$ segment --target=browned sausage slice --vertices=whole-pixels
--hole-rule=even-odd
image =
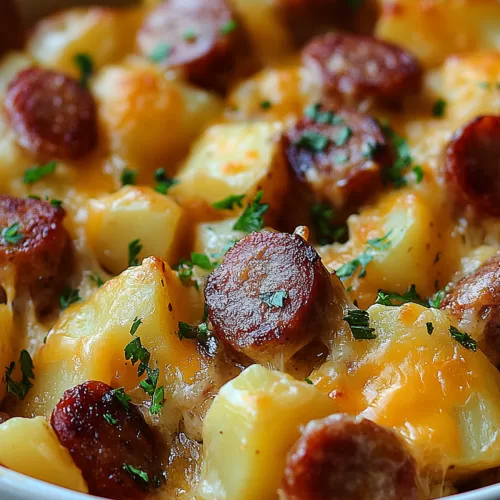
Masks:
[[[422,69],[417,59],[407,51],[393,44],[368,36],[329,33],[312,40],[303,50],[303,62],[316,73],[323,83],[324,89],[327,94],[348,96],[356,98],[372,96],[390,100],[395,100],[407,94],[416,92],[420,89],[422,77]]]
[[[5,108],[19,144],[33,153],[52,159],[78,159],[90,152],[97,145],[97,118],[95,102],[88,89],[84,88],[74,79],[64,74],[40,68],[30,68],[20,72],[9,85],[5,101]]]
[[[217,86],[218,73],[228,73],[234,62],[234,53],[238,44],[241,29],[225,0],[166,0],[147,17],[138,36],[138,46],[143,55],[168,68],[175,67],[182,68],[190,79],[196,83]]]
[[[459,281],[441,303],[439,308],[448,310],[459,320],[466,319],[468,324],[474,329],[474,337],[477,341],[480,348],[495,366],[500,367],[500,253],[496,255],[487,261],[475,272]]]
[[[128,401],[127,407],[114,395],[111,387],[101,382],[89,381],[66,391],[54,409],[51,416],[51,424],[61,444],[68,449],[76,465],[80,468],[92,494],[120,500],[145,498],[154,487],[161,471],[156,449],[156,438],[137,407]]]
[[[286,500],[410,500],[418,498],[415,462],[402,442],[392,431],[361,417],[356,418],[346,415],[336,414],[324,419],[310,422],[305,428],[302,435],[288,455],[282,488],[283,496]]]
[[[334,310],[333,287],[329,274],[315,250],[299,236],[282,233],[264,231],[246,236],[228,251],[222,264],[209,275],[205,289],[205,297],[208,314],[216,335],[236,350],[255,360],[263,362],[279,355],[286,360],[316,337],[328,330],[328,319]],[[328,315],[324,309],[329,309]]]
[[[475,119],[456,132],[446,149],[445,168],[446,179],[452,187],[460,200],[471,205],[479,212],[498,217],[500,212],[500,116],[482,116]]]
[[[284,139],[286,156],[289,164],[299,179],[305,182],[319,199],[326,200],[337,209],[350,209],[357,208],[382,186],[380,170],[391,165],[391,157],[386,139],[378,123],[370,117],[347,109],[336,110],[317,107],[309,112],[310,116],[302,119],[286,133]]]

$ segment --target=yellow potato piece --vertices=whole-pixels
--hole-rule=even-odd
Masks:
[[[11,419],[0,425],[0,465],[40,480],[87,494],[88,489],[81,472],[74,463],[67,449],[61,445],[52,429],[42,416],[30,419],[17,417]]]

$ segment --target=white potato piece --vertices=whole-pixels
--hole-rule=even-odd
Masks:
[[[150,366],[160,368],[159,386],[172,379],[191,382],[201,368],[195,342],[179,340],[177,333],[179,320],[193,323],[193,317],[201,318],[203,306],[194,289],[182,286],[175,273],[159,258],[148,258],[140,266],[131,268],[105,284],[94,293],[88,301],[76,304],[66,310],[34,357],[34,387],[30,389],[24,401],[18,403],[17,412],[26,416],[49,415],[65,390],[89,380],[98,380],[116,387],[124,386],[136,402],[149,404],[149,397],[138,386],[141,379],[137,374],[137,364],[134,368],[125,358],[124,348],[132,340],[130,329],[135,319],[140,318],[142,322],[136,333],[151,355]]]
[[[236,123],[211,126],[195,144],[189,156],[177,176],[179,183],[171,189],[171,194],[182,200],[183,204],[204,204],[208,206],[231,195],[246,194],[246,203],[250,202],[259,190],[264,191],[264,200],[271,204],[271,209],[279,210],[288,185],[288,176],[282,146],[280,140],[281,124],[274,122],[255,122],[253,123]]]
[[[76,491],[87,493],[88,489],[81,472],[74,463],[68,450],[60,444],[53,430],[43,417],[38,417],[30,419],[17,417],[11,419],[0,425],[0,464],[10,469],[47,482]]]
[[[118,61],[134,49],[135,35],[142,20],[142,11],[138,9],[116,9],[97,7],[89,8],[74,8],[59,12],[38,22],[27,42],[27,51],[39,64],[78,76],[78,69],[74,62],[75,54],[82,53],[90,56],[96,68]]]
[[[282,478],[287,453],[299,436],[301,427],[311,420],[324,417],[335,412],[335,405],[330,398],[306,382],[301,382],[288,375],[257,365],[253,365],[222,387],[204,421],[203,434],[204,459],[202,476],[197,494],[201,498],[219,500],[275,499]]]
[[[376,339],[358,341],[347,335],[336,337],[331,350],[331,359],[310,376],[318,389],[332,395],[339,394],[335,400],[340,412],[358,414],[397,431],[404,437],[416,459],[425,484],[431,489],[433,484],[440,483],[451,465],[450,477],[465,477],[472,472],[500,465],[500,437],[498,430],[500,423],[500,374],[480,350],[475,351],[466,348],[451,335],[449,326],[456,326],[446,312],[413,304],[406,304],[401,307],[373,306],[369,308],[370,326],[375,328]]]
[[[89,243],[94,252],[99,263],[106,269],[115,274],[119,273],[128,267],[129,243],[139,238],[142,249],[138,257],[139,261],[146,257],[153,256],[159,257],[172,265],[178,261],[178,251],[184,232],[182,227],[183,217],[183,211],[172,198],[161,194],[148,187],[126,186],[116,192],[98,199],[90,199],[88,206],[87,234]]]
[[[149,64],[138,66],[108,66],[97,74],[93,82],[92,89],[98,103],[98,110],[104,133],[107,137],[111,152],[120,157],[132,167],[149,168],[165,167],[172,174],[176,164],[186,152],[192,140],[205,128],[208,123],[218,117],[221,111],[221,102],[219,98],[207,92],[193,88],[184,83],[169,80],[161,69]]]

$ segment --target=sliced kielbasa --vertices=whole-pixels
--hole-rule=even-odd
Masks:
[[[348,34],[328,33],[312,40],[304,49],[302,54],[304,62],[318,77],[322,83],[326,94],[332,96],[343,96],[355,98],[374,97],[392,101],[410,93],[415,93],[420,89],[422,78],[422,69],[417,59],[407,51],[393,44],[368,36]]]
[[[0,195],[0,267],[11,266],[16,274],[16,281],[19,286],[29,288],[39,310],[44,309],[54,296],[58,295],[64,286],[72,270],[72,247],[70,237],[63,223],[65,213],[64,209],[42,200],[30,198],[18,198],[6,195]]]
[[[19,72],[9,86],[5,100],[5,108],[18,142],[24,148],[35,154],[51,159],[55,158],[72,160],[80,158],[93,150],[97,143],[98,132],[96,107],[93,97],[88,89],[83,87],[74,79],[64,74],[40,68],[34,67]]]
[[[481,349],[495,366],[500,367],[500,253],[488,260],[475,272],[459,281],[441,303],[440,308],[450,311],[459,320],[465,319],[467,324],[471,326],[471,333]]]
[[[209,275],[205,289],[205,298],[209,318],[213,326],[214,334],[234,349],[261,363],[280,356],[285,361],[312,340],[329,331],[329,321],[335,309],[334,286],[329,274],[315,250],[300,236],[277,232],[263,231],[246,236],[227,252],[222,264]]]
[[[189,79],[200,85],[218,88],[222,86],[222,81],[232,68],[236,60],[236,54],[242,42],[242,29],[225,0],[166,0],[148,15],[138,35],[138,45],[142,54],[166,68],[182,68]]]
[[[446,148],[445,157],[445,176],[460,201],[469,204],[479,212],[496,217],[500,216],[500,162],[500,116],[480,116],[475,119],[456,132]]]
[[[373,118],[347,109],[334,110],[317,106],[309,109],[308,115],[297,122],[284,136],[285,150],[288,163],[299,179],[305,183],[318,199],[327,201],[336,208],[342,210],[351,210],[357,208],[382,186],[381,170],[391,165],[391,156],[388,145],[380,126]]]
[[[295,446],[288,454],[282,487],[283,498],[287,500],[404,500],[419,499],[415,462],[403,443],[394,432],[378,425],[367,419],[340,414],[336,414],[324,419],[310,422],[305,428]]]
[[[157,452],[157,439],[137,407],[133,404],[117,397],[110,386],[101,382],[89,381],[66,391],[54,409],[51,416],[51,424],[61,444],[68,449],[76,465],[80,468],[89,488],[89,493],[113,499],[142,499],[156,486],[161,470]]]

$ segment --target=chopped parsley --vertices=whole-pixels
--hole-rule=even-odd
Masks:
[[[272,106],[272,105],[271,101],[267,100],[264,100],[260,102],[260,108],[264,110],[267,110],[271,108]]]
[[[104,282],[100,276],[96,271],[89,276],[90,280],[96,283],[98,287],[101,287],[104,283]]]
[[[335,215],[333,210],[329,205],[321,203],[317,203],[312,206],[311,212],[313,224],[319,244],[324,245],[337,241],[343,237],[345,233],[345,227],[334,227],[332,224]]]
[[[234,230],[238,230],[250,233],[254,231],[259,231],[263,228],[264,224],[263,216],[267,211],[270,206],[266,203],[261,203],[262,198],[264,193],[261,189],[256,195],[251,204],[247,206],[242,214],[238,219],[233,227]]]
[[[428,299],[429,303],[430,308],[440,309],[439,308],[446,294],[445,290],[440,290],[433,295],[433,296]]]
[[[417,165],[413,167],[412,170],[415,175],[415,180],[416,184],[418,184],[422,182],[424,175],[424,173],[422,167],[419,165]]]
[[[319,102],[311,106],[310,106],[305,109],[304,114],[315,122],[320,124],[339,125],[343,123],[343,119],[340,115],[336,115],[331,111],[322,111],[322,106]]]
[[[149,363],[150,358],[150,354],[148,350],[143,346],[139,337],[135,337],[124,349],[125,355],[125,360],[131,360],[133,367],[139,360],[140,362],[138,368],[138,376],[141,376],[145,371]]]
[[[169,57],[172,47],[169,43],[160,43],[152,51],[149,56],[150,60],[156,63],[160,63]]]
[[[336,273],[339,278],[344,279],[353,276],[355,272],[359,269],[358,279],[366,276],[366,267],[375,257],[379,251],[383,251],[389,248],[391,244],[390,237],[392,230],[390,230],[384,237],[372,239],[367,241],[368,246],[366,250],[352,260],[346,263],[339,268]]]
[[[160,413],[163,406],[164,400],[164,386],[162,386],[158,388],[155,388],[152,398],[150,410],[150,413],[154,415]]]
[[[475,340],[466,333],[460,331],[456,328],[454,326],[450,326],[449,329],[451,336],[465,348],[474,352],[478,351],[477,350],[477,345]]]
[[[447,104],[447,103],[444,99],[440,98],[434,104],[432,108],[432,114],[434,117],[441,118],[445,115]]]
[[[127,411],[129,408],[129,404],[131,400],[131,397],[127,394],[126,394],[124,389],[125,388],[122,387],[112,390],[112,393],[114,397],[118,400]]]
[[[416,286],[413,284],[411,284],[407,291],[402,294],[395,293],[379,290],[376,301],[375,303],[384,305],[389,306],[397,306],[401,305],[405,303],[416,303],[423,306],[428,307],[428,302],[419,295],[416,290]]]
[[[231,19],[222,26],[220,30],[221,34],[226,35],[227,35],[236,30],[238,26],[237,22],[235,20]]]
[[[137,316],[136,316],[133,321],[132,325],[130,329],[130,334],[133,335],[136,333],[139,327],[142,323],[143,322],[142,319]]]
[[[22,239],[23,241],[24,235],[20,231],[20,223],[15,223],[2,230],[1,235],[5,243],[14,245],[18,244]]]
[[[190,325],[187,323],[180,321],[178,324],[179,329],[177,333],[180,340],[186,339],[191,340],[206,341],[208,337],[209,331],[207,323],[203,322],[196,326]]]
[[[352,130],[351,128],[347,126],[343,126],[337,135],[334,140],[335,144],[340,147],[345,145],[348,141],[352,135]]]
[[[198,35],[194,29],[190,29],[186,31],[185,31],[183,35],[183,39],[186,41],[191,42],[195,41]]]
[[[164,403],[164,386],[158,387],[157,386],[159,375],[159,369],[157,368],[153,370],[148,367],[146,367],[148,377],[144,380],[140,382],[140,386],[151,398],[150,414],[154,415],[160,413]]]
[[[434,330],[434,326],[432,322],[426,322],[427,333],[431,336]]]
[[[383,130],[385,135],[393,144],[396,154],[396,159],[393,165],[389,169],[385,169],[382,171],[383,175],[383,181],[387,183],[391,182],[395,188],[400,188],[407,185],[407,181],[405,177],[406,169],[411,166],[413,161],[408,144],[405,138],[400,136],[388,125],[383,125]]]
[[[377,142],[372,140],[368,140],[362,144],[361,149],[361,154],[366,158],[370,160],[372,160],[375,156],[381,145]]]
[[[260,299],[266,304],[270,307],[281,308],[284,306],[284,300],[288,298],[288,293],[283,290],[279,290],[274,292],[265,292],[260,294]]]
[[[191,260],[192,264],[202,269],[210,271],[214,269],[215,265],[211,263],[209,257],[205,254],[193,252],[191,254]]]
[[[79,293],[79,289],[74,289],[70,287],[66,287],[63,292],[59,298],[60,306],[62,310],[66,309],[71,305],[81,300]]]
[[[312,381],[309,377],[305,377],[304,381],[311,385],[314,385]]]
[[[138,172],[135,170],[126,168],[122,171],[121,176],[121,182],[122,186],[130,185],[134,185],[136,184]]]
[[[193,267],[193,263],[189,260],[183,259],[173,268],[177,273],[182,284],[185,285],[190,285],[192,282]]]
[[[32,184],[51,174],[55,171],[57,164],[54,160],[43,165],[31,167],[25,170],[23,180],[24,184]]]
[[[123,464],[122,466],[123,470],[124,470],[130,474],[134,480],[148,484],[149,484],[149,477],[147,473],[131,465],[127,464]]]
[[[324,151],[328,143],[328,138],[324,135],[316,132],[310,131],[305,131],[299,139],[295,143],[296,146],[306,149],[314,153],[319,153]]]
[[[140,239],[136,239],[132,241],[131,241],[128,246],[128,266],[130,267],[134,266],[138,266],[139,264],[138,256],[142,249],[142,244],[140,244]]]
[[[60,208],[62,206],[63,202],[62,200],[55,199],[51,199],[50,202],[50,204],[56,208]]]
[[[343,319],[349,324],[353,337],[357,340],[365,340],[374,339],[378,336],[374,333],[375,329],[370,327],[370,317],[368,311],[356,309],[351,309]]]
[[[218,210],[232,210],[236,207],[234,206],[243,207],[243,199],[245,198],[245,194],[238,195],[230,195],[223,199],[219,201],[212,204],[213,207]]]
[[[33,385],[31,381],[35,378],[33,371],[34,365],[31,356],[27,350],[23,349],[21,352],[19,361],[22,375],[21,381],[18,382],[13,380],[11,376],[16,364],[13,360],[7,368],[6,367],[5,379],[7,387],[7,392],[13,394],[21,400],[23,400],[30,389]]]
[[[109,413],[104,413],[103,416],[104,420],[109,424],[114,426],[118,423],[116,419]]]
[[[155,171],[154,178],[157,183],[154,190],[162,194],[167,194],[171,187],[178,183],[176,179],[168,177],[165,172],[165,168],[160,168]]]
[[[87,87],[89,80],[92,75],[94,71],[94,64],[93,60],[89,54],[83,53],[77,53],[73,59],[74,64],[78,67],[80,73],[80,77],[79,82],[82,87]]]

